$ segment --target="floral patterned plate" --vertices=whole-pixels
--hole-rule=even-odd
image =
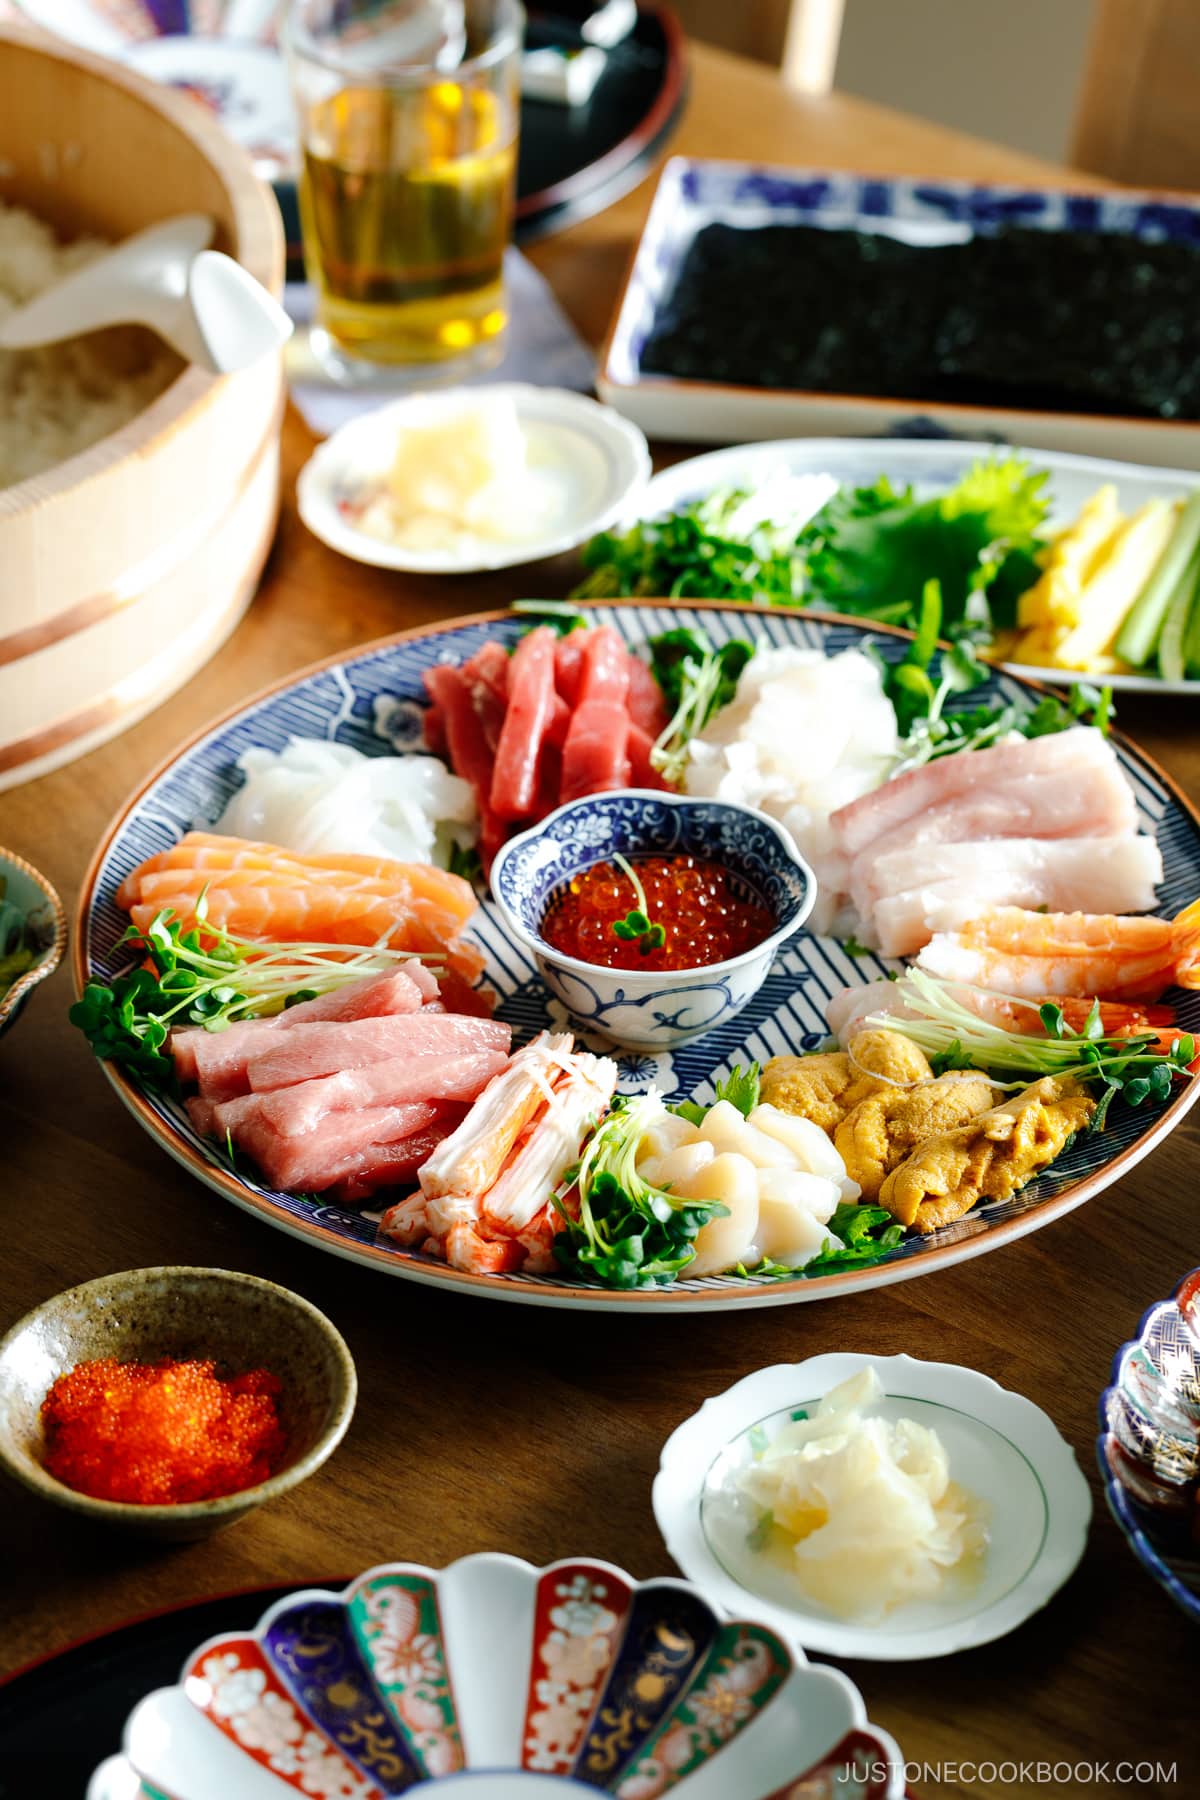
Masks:
[[[540,1569],[508,1556],[482,1553],[437,1572],[402,1562],[370,1569],[341,1592],[302,1589],[269,1606],[252,1634],[212,1637],[188,1658],[177,1686],[146,1695],[128,1718],[122,1752],[95,1771],[87,1800],[208,1800],[218,1792],[243,1800],[286,1800],[287,1792],[332,1800],[381,1800],[427,1783],[480,1800],[551,1800],[554,1794],[603,1793],[636,1800],[672,1793],[693,1800],[898,1800],[904,1793],[902,1757],[891,1739],[867,1722],[861,1696],[834,1668],[810,1666],[775,1633],[757,1624],[723,1617],[690,1585],[670,1578],[639,1583],[610,1564],[579,1558]]]
[[[943,1267],[1022,1236],[1070,1210],[1117,1179],[1181,1118],[1200,1090],[1192,1083],[1169,1103],[1113,1108],[1103,1134],[1080,1138],[1050,1171],[1010,1199],[981,1207],[950,1226],[900,1244],[877,1266],[813,1279],[721,1276],[680,1281],[667,1288],[618,1293],[559,1277],[472,1274],[377,1239],[373,1216],[312,1197],[277,1192],[230,1168],[216,1145],[195,1133],[184,1110],[104,1065],[119,1096],[146,1130],[190,1172],[239,1206],[327,1250],[405,1278],[504,1300],[602,1310],[704,1311],[812,1300],[871,1288]],[[75,981],[110,980],[129,960],[119,941],[127,920],[113,899],[121,880],[144,859],[173,845],[188,829],[207,829],[219,817],[238,783],[237,758],[254,745],[280,750],[291,736],[324,737],[375,754],[420,743],[424,671],[440,661],[465,661],[489,638],[513,639],[524,624],[518,616],[489,614],[400,634],[300,674],[244,704],[182,747],[133,794],[100,845],[82,886],[74,952]],[[742,1011],[692,1041],[656,1054],[648,1051],[620,1057],[620,1086],[626,1093],[657,1084],[670,1096],[705,1098],[733,1065],[814,1047],[826,1036],[825,1010],[833,993],[886,973],[888,965],[872,953],[852,955],[843,943],[802,930],[781,947],[760,989]],[[835,654],[871,638],[883,655],[899,660],[910,642],[907,634],[830,616],[715,605],[642,602],[588,608],[634,645],[671,626],[702,626],[717,644],[747,633],[764,645],[805,647]],[[1157,834],[1165,865],[1158,910],[1172,916],[1200,894],[1200,816],[1164,773],[1127,742],[1116,740],[1117,754],[1136,797],[1142,827]],[[532,954],[506,931],[494,903],[485,902],[471,926],[518,1041],[545,1027],[563,1028],[566,1010],[541,982]],[[1171,995],[1183,1027],[1200,1033],[1200,991]],[[1030,684],[997,672],[980,692],[1020,699]]]
[[[1154,1304],[1143,1316],[1136,1339],[1124,1344],[1114,1360],[1112,1379],[1101,1400],[1098,1457],[1109,1507],[1139,1561],[1189,1617],[1200,1622],[1200,1268],[1185,1277],[1171,1299]]]

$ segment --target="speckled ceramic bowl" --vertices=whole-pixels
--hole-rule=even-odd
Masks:
[[[0,1467],[47,1500],[104,1522],[168,1540],[199,1539],[298,1485],[323,1464],[344,1435],[353,1412],[358,1382],[347,1344],[327,1318],[305,1299],[259,1277],[216,1269],[163,1266],[108,1275],[60,1293],[22,1318],[0,1342]],[[54,1379],[80,1362],[108,1356],[123,1360],[201,1357],[235,1371],[265,1366],[278,1376],[284,1388],[279,1404],[288,1443],[285,1463],[270,1480],[221,1499],[170,1506],[109,1502],[77,1493],[51,1476],[44,1468],[40,1406]]]
[[[0,960],[24,943],[34,951],[35,961],[7,988],[0,979],[0,1036],[12,1026],[34,987],[52,973],[62,960],[67,938],[66,912],[56,891],[39,871],[17,854],[0,848]]]
[[[633,789],[592,795],[568,802],[502,846],[492,865],[491,889],[509,932],[532,953],[545,984],[582,1028],[600,1033],[615,1043],[656,1052],[691,1040],[736,1016],[762,987],[777,950],[804,925],[817,899],[816,879],[783,826],[756,809],[725,801],[689,798],[654,790]],[[572,877],[618,853],[636,863],[638,857],[688,854],[725,865],[736,895],[765,904],[776,926],[762,941],[737,957],[698,968],[663,972],[598,966],[561,953],[542,938],[541,927],[551,895]]]

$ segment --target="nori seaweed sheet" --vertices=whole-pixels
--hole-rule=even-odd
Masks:
[[[1085,232],[1054,233],[1015,227],[945,246],[914,247],[882,234],[792,225],[742,228],[715,223],[697,234],[639,360],[643,372],[758,387],[1182,420],[1200,419],[1200,246]]]

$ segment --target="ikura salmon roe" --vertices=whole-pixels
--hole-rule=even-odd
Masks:
[[[640,905],[632,879],[612,862],[601,861],[553,891],[540,924],[540,935],[552,948],[583,961],[607,967],[656,971],[687,970],[709,966],[739,955],[758,945],[775,930],[776,921],[768,907],[738,891],[729,871],[718,862],[682,855],[637,859],[633,866],[644,890],[646,919],[663,929],[662,944],[651,943],[645,934],[631,939],[613,929]]]
[[[217,1375],[214,1361],[163,1360],[152,1364],[105,1359],[84,1362],[56,1379],[40,1408],[46,1437],[45,1467],[58,1481],[90,1497],[137,1504],[180,1504],[220,1498],[264,1481],[278,1469],[287,1444],[276,1404],[283,1384],[264,1367],[225,1379]]]

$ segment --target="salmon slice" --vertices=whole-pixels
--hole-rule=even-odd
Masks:
[[[405,864],[386,858],[335,853],[299,854],[271,844],[201,833],[189,833],[171,850],[150,858],[121,882],[117,895],[118,903],[128,910],[138,901],[142,877],[173,868],[214,871],[219,869],[260,870],[265,874],[299,874],[314,877],[319,887],[321,874],[356,875],[383,883],[388,891],[402,889],[413,897],[445,908],[464,924],[476,910],[477,902],[470,884],[456,874],[424,864]]]
[[[501,1022],[424,1011],[401,1016],[301,1025],[281,1035],[247,1066],[248,1083],[251,1091],[268,1091],[405,1056],[415,1057],[487,1050],[508,1054],[512,1030]]]

